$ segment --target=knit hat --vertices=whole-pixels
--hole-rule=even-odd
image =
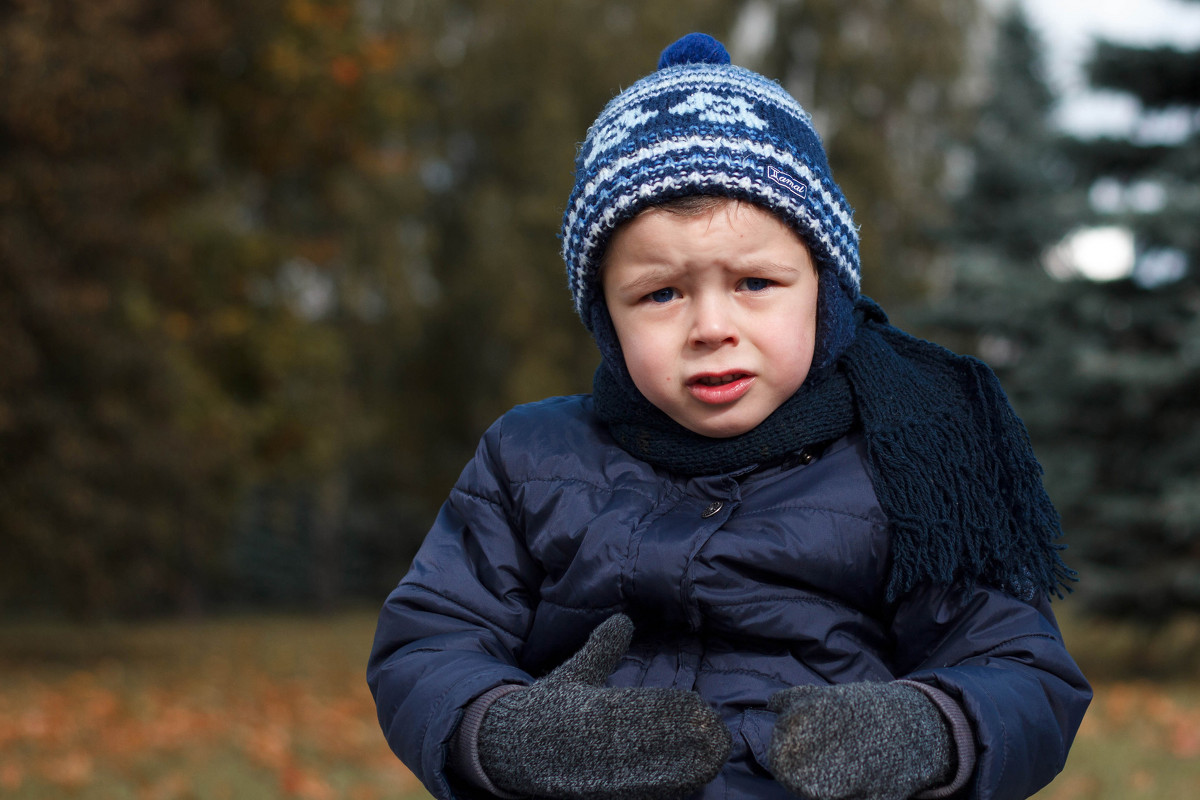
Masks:
[[[731,65],[729,55],[719,40],[694,32],[676,41],[662,53],[657,70],[614,97],[590,128],[576,159],[575,184],[563,217],[562,250],[575,309],[596,340],[606,360],[623,374],[625,369],[600,286],[599,268],[613,230],[651,205],[686,195],[714,195],[750,201],[770,210],[793,229],[807,245],[819,273],[818,332],[814,370],[832,363],[854,337],[853,304],[860,291],[858,236],[851,209],[831,176],[825,152],[808,113],[777,83],[746,69]]]

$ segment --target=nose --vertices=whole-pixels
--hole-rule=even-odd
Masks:
[[[694,304],[690,340],[693,347],[716,347],[724,345],[736,345],[739,338],[734,312],[726,298],[716,293],[699,295]]]

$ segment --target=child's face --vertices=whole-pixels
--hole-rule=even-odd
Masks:
[[[807,246],[781,221],[756,205],[729,201],[697,214],[679,214],[652,208],[621,226],[612,237],[605,258],[602,281],[605,299],[632,378],[640,393],[685,428],[708,437],[730,437],[752,430],[794,393],[807,377],[814,353],[818,280]]]

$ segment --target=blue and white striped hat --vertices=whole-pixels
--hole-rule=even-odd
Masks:
[[[563,217],[562,252],[576,311],[593,335],[604,336],[609,325],[598,278],[603,253],[615,228],[649,206],[684,195],[717,195],[751,201],[772,211],[792,227],[808,247],[822,279],[822,332],[842,341],[825,341],[823,349],[832,360],[853,335],[848,312],[860,289],[858,236],[851,209],[831,176],[823,146],[806,111],[779,84],[749,70],[732,65],[722,44],[706,34],[692,33],[675,42],[662,53],[657,70],[612,98],[589,130],[576,159],[575,184]]]

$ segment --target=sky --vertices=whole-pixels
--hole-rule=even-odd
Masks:
[[[1087,91],[1082,65],[1089,54],[1092,40],[1098,36],[1129,44],[1167,44],[1187,48],[1200,46],[1200,3],[1181,0],[1020,0],[1047,47],[1047,71],[1062,100],[1057,119],[1064,128],[1080,134],[1130,133],[1137,106],[1131,99],[1110,93],[1103,95]],[[1185,122],[1176,115],[1167,114],[1138,131],[1145,139],[1177,140],[1184,132]],[[1006,0],[992,0],[992,5],[1003,5]]]

